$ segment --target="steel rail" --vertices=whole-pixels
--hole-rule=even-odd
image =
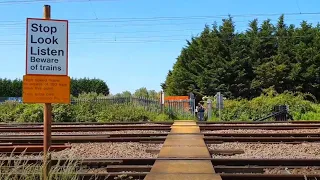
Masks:
[[[293,166],[297,167],[306,166],[320,166],[320,159],[261,159],[247,159],[225,158],[115,158],[79,159],[72,159],[72,160],[60,158],[61,159],[55,159],[53,158],[51,162],[52,165],[57,165],[58,163],[61,165],[66,164],[66,162],[78,162],[82,165],[86,165],[88,167],[95,167],[111,165],[153,165],[156,160],[210,160],[214,166],[274,166]],[[9,166],[17,165],[25,163],[32,164],[37,164],[42,162],[42,159],[30,158],[21,158],[17,159],[8,157],[8,158],[0,158],[0,164],[3,164]]]
[[[122,137],[116,137],[108,135],[95,135],[97,136],[75,135],[77,136],[70,135],[52,136],[52,143],[76,143],[99,142],[133,142],[150,141],[148,142],[157,141],[165,141],[167,135],[164,135],[158,136],[140,136],[126,137],[128,136]],[[271,142],[292,142],[296,143],[307,142],[320,142],[320,137],[227,137],[209,136],[205,136],[204,139],[206,143],[210,143],[233,142],[266,142],[264,143]],[[25,135],[23,136],[6,136],[0,137],[0,143],[15,143],[15,144],[19,143],[23,144],[32,143],[34,144],[43,142],[43,137],[38,135],[39,136],[29,136]]]
[[[215,124],[285,124],[283,123],[288,124],[286,123],[293,124],[320,124],[320,121],[315,120],[313,121],[304,121],[299,120],[295,121],[264,121],[260,122],[252,121],[197,121],[198,124],[208,124],[206,125]],[[130,121],[126,122],[118,121],[115,121],[111,122],[53,122],[52,125],[123,125],[128,124],[126,125],[141,124],[173,124],[173,121],[144,121],[132,122]],[[35,125],[36,126],[40,126],[44,124],[42,123],[19,123],[12,122],[8,123],[0,123],[0,126],[31,126]]]
[[[161,126],[70,126],[62,127],[64,126],[59,127],[53,126],[52,128],[52,132],[81,132],[104,131],[109,131],[132,130],[170,130],[172,126],[168,125],[163,125]],[[318,125],[313,125],[307,124],[309,125],[290,125],[274,126],[276,125],[260,126],[249,125],[239,126],[231,126],[227,125],[219,126],[206,126],[200,125],[200,129],[203,130],[220,130],[243,129],[253,129],[276,130],[284,130],[307,129],[318,129],[320,128],[320,124]],[[0,127],[0,132],[42,132],[44,128],[40,127]]]
[[[320,133],[259,133],[210,133],[201,133],[206,137],[256,137],[320,137]],[[169,130],[165,133],[150,133],[130,134],[125,134],[119,133],[121,134],[108,133],[94,134],[96,133],[90,134],[72,134],[72,132],[69,133],[71,134],[53,134],[52,136],[58,137],[63,136],[98,136],[119,137],[149,137],[166,136],[169,134]],[[43,136],[40,134],[25,134],[21,133],[23,134],[1,134],[1,137],[26,137],[24,136],[32,137]]]
[[[315,180],[320,177],[320,175],[295,175],[289,174],[291,175],[285,174],[240,174],[224,173],[220,174],[218,173],[222,178],[222,180]],[[93,180],[91,179],[100,180],[113,180],[121,175],[126,175],[127,177],[131,177],[135,179],[143,180],[148,173],[146,172],[116,172],[114,173],[77,173],[77,175],[78,179],[85,180]],[[20,177],[24,177],[29,174],[23,174],[19,173],[9,174],[8,172],[8,176],[9,175],[20,178]],[[32,173],[33,177],[36,175]],[[6,173],[2,173],[3,176]],[[55,177],[56,175],[58,173],[55,173]]]
[[[127,121],[129,122],[116,121],[112,121],[114,122],[53,122],[52,125],[72,125],[132,125],[151,124],[160,124],[169,125],[173,124],[173,121],[145,121],[133,122]],[[31,123],[25,122],[27,123],[21,123],[11,122],[9,123],[0,123],[0,127],[3,126],[41,126],[44,124],[42,123]]]
[[[200,126],[200,130],[202,131],[207,130],[240,130],[244,129],[259,130],[290,130],[307,129],[319,129],[320,127],[320,126],[304,126],[300,125],[302,126]]]
[[[107,126],[87,126],[89,127],[80,126],[76,127],[78,126],[73,127],[69,126],[70,127],[52,127],[52,132],[83,132],[102,131],[111,131],[130,130],[170,130],[170,127],[172,126]],[[43,128],[41,127],[0,127],[0,132],[43,132]]]

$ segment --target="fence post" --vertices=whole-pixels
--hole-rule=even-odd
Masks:
[[[162,90],[160,93],[160,101],[161,113],[165,112],[164,111],[164,93]]]
[[[213,100],[209,99],[207,101],[207,114],[208,120],[207,118],[208,122],[212,117],[212,101]]]
[[[191,112],[194,117],[195,115],[195,106],[196,108],[195,101],[195,97],[193,93],[191,93],[193,92],[189,93],[190,105]]]

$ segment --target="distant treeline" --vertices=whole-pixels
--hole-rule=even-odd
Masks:
[[[102,80],[98,79],[81,78],[79,79],[71,79],[71,92],[70,92],[73,96],[77,96],[82,93],[96,92],[96,93],[100,94],[109,95],[109,88],[106,83]],[[0,78],[0,97],[22,97],[22,80],[20,79],[11,80],[9,79],[4,79]]]
[[[213,96],[219,91],[229,98],[246,98],[251,99],[260,95],[264,89],[272,87],[280,94],[286,91],[295,92],[310,93],[320,100],[320,23],[314,26],[306,21],[302,21],[299,26],[285,23],[284,16],[281,16],[276,24],[272,24],[270,20],[259,21],[255,19],[250,22],[246,31],[240,32],[236,31],[234,22],[231,17],[223,20],[221,25],[206,26],[199,36],[194,37],[182,48],[181,53],[173,67],[168,73],[166,80],[162,85],[167,95],[185,95],[191,92],[202,95]]]

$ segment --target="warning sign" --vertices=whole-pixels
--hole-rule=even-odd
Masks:
[[[70,78],[67,76],[51,76],[29,75],[25,75],[23,78],[23,103],[60,103],[69,104],[70,102]]]
[[[27,18],[26,41],[26,48],[27,54],[26,61],[26,74],[33,75],[37,74],[42,75],[68,75],[68,20],[53,20],[43,19]]]

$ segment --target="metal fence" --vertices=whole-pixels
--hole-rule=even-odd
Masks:
[[[71,102],[72,105],[89,103],[99,105],[102,109],[104,105],[106,106],[120,104],[126,105],[143,107],[146,110],[154,112],[158,112],[160,113],[162,111],[181,115],[182,116],[187,116],[194,115],[194,105],[195,101],[194,99],[186,100],[167,100],[162,104],[160,100],[158,99],[153,99],[141,97],[105,97],[101,98],[96,98],[82,99],[76,98],[78,99],[72,99]],[[0,97],[0,103],[2,103],[8,101],[14,101],[20,103],[22,103],[22,98],[20,97]]]
[[[0,97],[0,103],[2,103],[8,101],[12,101],[22,103],[22,97]]]

